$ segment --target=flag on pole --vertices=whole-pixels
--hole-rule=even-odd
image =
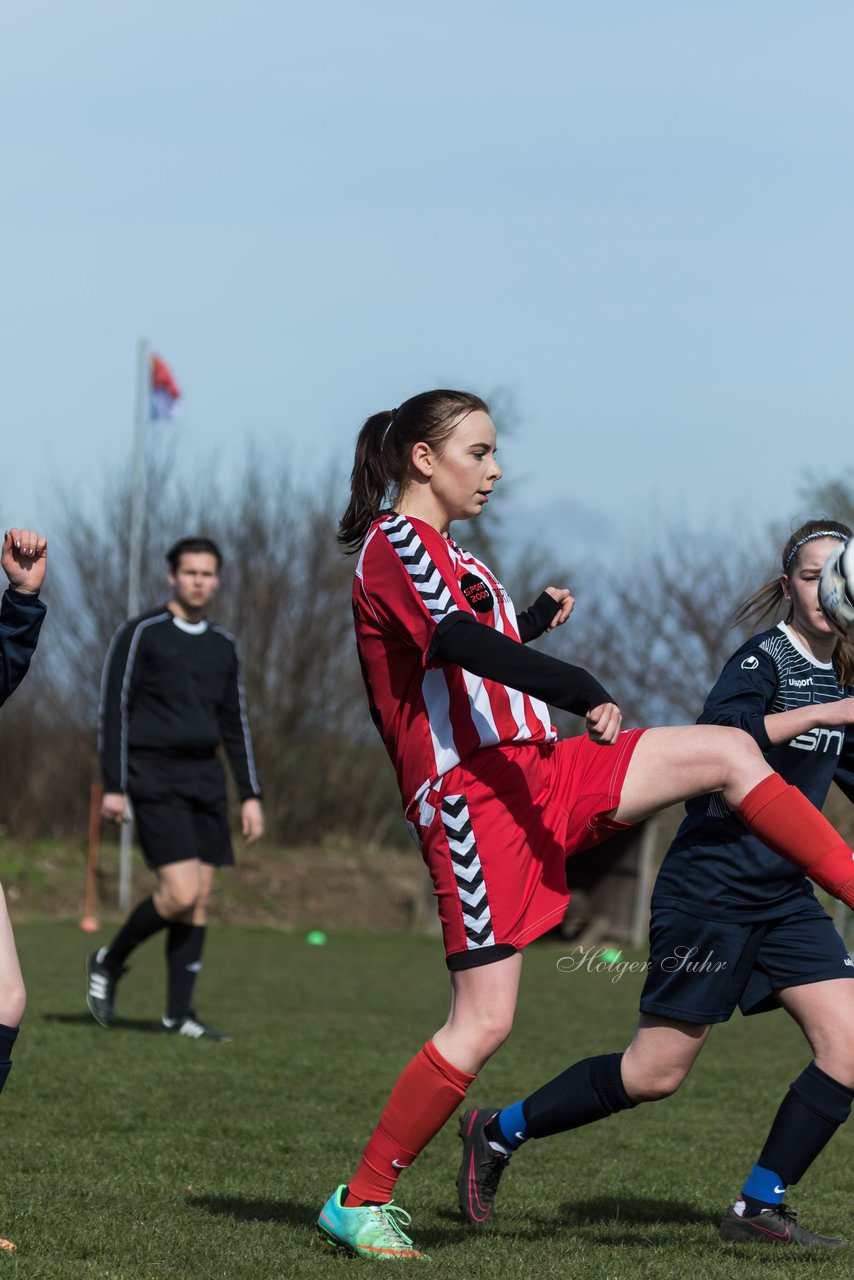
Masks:
[[[152,354],[150,362],[150,421],[167,420],[172,418],[181,393],[176,381],[168,365],[157,354]]]

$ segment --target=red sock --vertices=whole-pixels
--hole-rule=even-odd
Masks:
[[[854,855],[846,841],[798,788],[789,785],[775,772],[750,791],[738,808],[738,814],[753,833],[772,849],[798,867],[823,888],[850,906],[854,906]]]
[[[385,1203],[390,1200],[400,1171],[409,1165],[445,1124],[464,1097],[475,1077],[459,1070],[443,1057],[429,1040],[422,1049],[409,1063],[398,1078],[376,1128],[366,1147],[359,1167],[349,1184],[343,1207],[352,1207],[368,1201]]]

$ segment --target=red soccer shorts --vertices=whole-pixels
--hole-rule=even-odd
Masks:
[[[434,885],[449,969],[462,969],[500,960],[560,923],[569,902],[565,865],[567,857],[589,848],[628,825],[606,817],[618,805],[627,768],[643,729],[623,731],[613,746],[595,745],[587,735],[561,741],[480,749],[445,775],[419,805],[412,804],[407,816],[416,831]]]

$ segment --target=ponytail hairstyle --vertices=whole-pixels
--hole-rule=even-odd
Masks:
[[[339,523],[338,539],[352,554],[360,549],[372,522],[387,503],[395,501],[408,477],[412,447],[421,441],[438,453],[460,421],[473,411],[490,412],[487,403],[472,393],[441,389],[415,395],[393,410],[376,413],[367,419],[358,435],[350,485],[350,501]]]
[[[770,579],[758,590],[739,605],[733,616],[733,626],[744,625],[769,619],[782,614],[786,603],[781,579],[780,574]],[[837,537],[844,541],[852,536],[852,530],[844,523],[827,519],[807,521],[792,533],[785,545],[781,559],[781,573],[788,575],[796,562],[801,546],[805,543],[823,536]],[[832,657],[833,665],[840,683],[844,685],[854,684],[854,644],[839,637]],[[784,621],[790,622],[793,615],[793,608],[790,604]]]

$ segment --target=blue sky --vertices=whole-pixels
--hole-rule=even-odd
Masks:
[[[517,483],[511,501],[520,530],[567,544],[568,559],[584,544],[622,547],[661,520],[719,527],[793,515],[806,472],[827,473],[850,456],[854,198],[852,73],[854,10],[844,2],[568,0],[436,0],[427,7],[383,2],[237,3],[31,0],[0,16],[0,101],[6,140],[1,218],[0,365],[5,395],[4,519],[30,518],[51,530],[60,481],[85,497],[129,453],[136,338],[146,336],[170,363],[186,395],[173,443],[177,468],[189,479],[215,454],[235,468],[249,445],[308,479],[335,463],[346,473],[360,420],[432,384],[511,392],[520,424],[500,458]]]

